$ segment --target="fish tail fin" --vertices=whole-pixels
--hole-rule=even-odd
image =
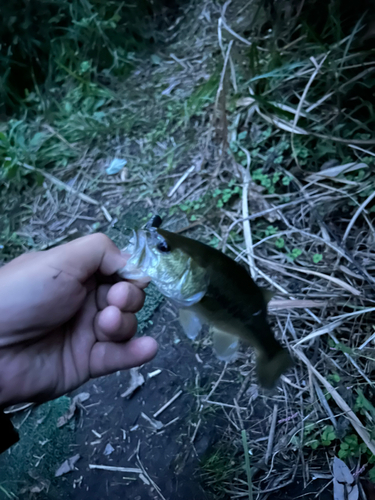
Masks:
[[[275,385],[279,378],[283,373],[294,365],[293,361],[289,353],[286,349],[282,348],[271,358],[269,358],[264,355],[260,354],[257,359],[257,363],[256,368],[258,379],[260,383],[264,388],[268,389],[272,389]]]

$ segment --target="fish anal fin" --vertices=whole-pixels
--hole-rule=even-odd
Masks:
[[[224,331],[213,328],[212,332],[213,347],[217,357],[221,360],[228,362],[234,359],[238,351],[239,341],[237,337]]]
[[[263,297],[265,301],[267,304],[271,301],[275,294],[276,293],[272,291],[261,287],[260,289]]]
[[[193,340],[197,337],[200,332],[202,328],[202,324],[199,318],[194,311],[188,308],[181,308],[179,311],[179,321],[186,335],[189,339]]]

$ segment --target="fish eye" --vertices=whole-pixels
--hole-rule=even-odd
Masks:
[[[167,242],[166,241],[162,241],[158,243],[156,247],[160,252],[165,253],[170,252],[170,248]]]

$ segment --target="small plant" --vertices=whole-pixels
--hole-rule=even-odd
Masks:
[[[277,230],[273,225],[269,225],[265,230],[265,234],[267,238],[267,236],[272,236],[272,235],[276,234]]]
[[[367,447],[365,443],[358,443],[358,437],[355,433],[344,437],[343,441],[341,442],[339,451],[338,452],[338,457],[342,459],[353,457],[358,457],[363,454],[367,452]]]
[[[335,431],[332,425],[325,426],[322,430],[318,428],[316,424],[312,422],[305,424],[304,433],[304,445],[309,447],[314,450],[321,446],[330,446],[337,438]]]
[[[330,446],[332,442],[336,440],[337,437],[333,426],[331,425],[327,425],[323,431],[321,438],[321,444],[324,446]]]
[[[313,255],[313,262],[316,264],[318,264],[323,258],[322,254],[319,254],[317,253]]]
[[[242,191],[240,187],[234,185],[235,180],[231,180],[229,183],[227,188],[221,189],[219,188],[214,190],[212,197],[217,198],[217,200],[216,204],[217,208],[221,208],[230,201],[231,197],[235,195],[240,195],[241,191]]]
[[[275,244],[276,248],[280,249],[284,248],[285,244],[285,242],[284,238],[278,238],[275,242]]]
[[[304,251],[298,248],[293,248],[293,250],[287,254],[289,258],[293,261],[302,255],[303,252]]]
[[[371,403],[364,395],[362,390],[358,388],[357,391],[358,396],[357,396],[355,404],[354,409],[355,412],[359,412],[363,415],[367,414],[366,413],[366,412],[370,414],[374,419],[375,417],[375,409],[373,405]]]

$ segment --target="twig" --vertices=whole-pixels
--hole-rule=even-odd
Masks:
[[[184,391],[180,390],[163,406],[156,412],[154,413],[153,417],[155,418],[158,416],[170,406],[182,393]]]
[[[227,0],[223,7],[221,15],[221,20],[224,27],[229,33],[243,43],[248,46],[252,46],[253,44],[236,33],[233,29],[229,27],[225,20],[225,13],[227,8],[231,2],[231,0]]]
[[[347,227],[342,239],[344,243],[357,219],[366,206],[374,199],[375,195],[375,191],[369,196],[368,196],[366,200],[362,203],[353,216]]]
[[[243,420],[242,420],[240,408],[236,399],[235,397],[233,400],[236,410],[236,411],[240,426],[240,429],[243,430],[244,428]]]
[[[360,151],[371,156],[374,156],[375,158],[375,153],[368,150],[366,150],[360,147],[353,144],[349,144],[348,146],[352,148]]]
[[[201,419],[200,417],[196,425],[192,436],[190,440],[191,443],[194,443],[197,433],[201,423]]]
[[[81,200],[94,205],[99,205],[99,202],[69,186],[65,183],[51,174],[48,173],[38,168],[32,166],[25,163],[20,163],[20,166],[28,170],[37,172],[46,178],[51,182],[62,189],[71,194],[77,195]]]
[[[168,195],[168,197],[172,197],[173,195],[181,185],[186,179],[189,175],[189,174],[195,170],[195,165],[192,165],[189,169],[185,171],[185,172],[181,177],[176,183],[171,190]]]
[[[253,248],[253,243],[250,222],[249,218],[248,196],[249,188],[251,181],[250,168],[251,162],[251,158],[250,154],[246,149],[241,147],[241,148],[246,155],[247,161],[247,167],[245,168],[239,165],[243,180],[242,201],[242,206],[243,228],[245,241],[251,276],[255,280],[257,276],[256,269],[254,261]]]
[[[326,411],[328,416],[332,423],[335,429],[336,427],[337,429],[337,422],[335,417],[319,385],[316,381],[317,380],[313,379],[313,384],[319,400],[321,404]]]
[[[235,405],[224,403],[213,401],[206,399],[205,402],[206,403],[228,408],[235,409],[237,408],[237,406]],[[245,407],[239,407],[238,408],[243,411],[247,410],[247,408]]]
[[[225,373],[228,364],[227,361],[224,365],[222,372],[217,380],[213,386],[207,397],[206,396],[205,401],[209,400],[212,395],[220,383]]]
[[[267,464],[270,457],[272,453],[274,437],[275,433],[277,418],[278,406],[279,405],[275,404],[273,410],[272,418],[269,436],[266,453],[265,458],[265,463]]]
[[[139,456],[139,446],[136,454],[138,462],[139,465],[141,469],[141,473],[144,475],[155,490],[159,496],[162,500],[166,500],[162,493],[160,488],[158,486],[152,479],[147,472],[142,463]]]
[[[320,63],[318,65],[313,57],[309,59],[314,63],[315,69],[305,87],[302,95],[297,107],[297,109],[293,122],[293,127],[296,127],[298,122],[302,107],[303,104],[306,98],[306,96],[310,87],[325,61],[328,55],[329,54],[325,54]]]
[[[109,223],[111,223],[113,219],[112,217],[104,205],[103,205],[100,207],[106,219]]]
[[[139,468],[131,468],[125,467],[109,466],[105,465],[89,464],[89,469],[94,469],[110,471],[115,472],[132,473],[141,474],[142,472],[143,471]]]

